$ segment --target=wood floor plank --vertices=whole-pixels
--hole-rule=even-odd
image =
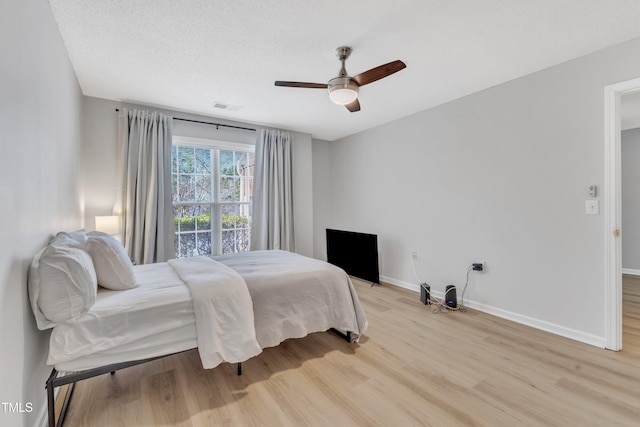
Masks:
[[[191,351],[78,383],[66,420],[65,426],[257,426],[385,426],[392,425],[439,426],[599,426],[603,425],[636,426],[640,415],[640,278],[624,276],[623,350],[614,353],[472,310],[434,313],[433,306],[424,306],[416,293],[388,285],[376,286],[354,279],[354,284],[368,317],[370,328],[357,344],[350,344],[331,333],[317,333],[270,348],[243,364],[243,376],[236,376],[235,365],[223,364],[212,370],[202,369],[197,351]]]

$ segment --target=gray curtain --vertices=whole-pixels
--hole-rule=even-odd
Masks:
[[[277,130],[262,130],[256,143],[254,184],[252,210],[251,250],[280,249],[291,251],[295,251],[293,202],[292,155],[291,139],[288,132]]]
[[[173,212],[171,200],[171,166],[172,118],[156,112],[122,109],[119,114],[118,128],[119,173],[120,181],[118,186],[119,194],[115,211],[121,218],[123,244],[132,260],[137,264],[145,264],[164,261],[175,257]]]

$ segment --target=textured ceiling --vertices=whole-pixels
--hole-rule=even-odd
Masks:
[[[259,0],[49,0],[84,95],[168,108],[181,111],[310,133],[318,139],[335,140],[595,51],[640,36],[640,1],[634,0],[328,0],[321,1]],[[354,50],[346,65],[350,76],[399,58],[407,64],[406,69],[360,89],[361,112],[353,113],[331,103],[325,90],[275,87],[275,79],[324,83],[338,74],[340,65],[334,50],[343,44]],[[216,102],[240,107],[236,112],[212,107]]]

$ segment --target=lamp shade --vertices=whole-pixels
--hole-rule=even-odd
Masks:
[[[103,232],[112,235],[118,234],[120,232],[119,227],[119,220],[118,216],[115,215],[111,216],[95,216],[95,230]]]

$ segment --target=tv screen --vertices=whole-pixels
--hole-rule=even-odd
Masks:
[[[374,283],[379,283],[379,272],[377,238],[378,235],[331,229],[326,229],[327,253],[327,258],[328,262],[342,268],[349,275]]]

